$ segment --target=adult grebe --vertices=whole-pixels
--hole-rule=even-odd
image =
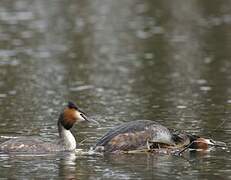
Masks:
[[[222,146],[225,145],[224,143],[207,139],[192,135],[182,132],[174,131],[176,130],[171,130],[153,121],[149,120],[139,120],[125,123],[112,129],[108,132],[100,139],[98,141],[95,146],[95,151],[108,152],[114,152],[129,151],[146,149],[151,150],[155,152],[162,152],[158,150],[170,150],[167,152],[172,152],[181,151],[185,148],[206,149],[210,146],[214,146],[218,145]]]
[[[85,121],[89,121],[89,120],[86,116],[74,103],[70,102],[69,102],[67,106],[66,106],[61,114],[60,114],[57,125],[58,125],[59,138],[56,143],[55,141],[54,143],[45,142],[37,138],[29,137],[18,138],[7,141],[0,144],[0,151],[6,152],[8,153],[12,152],[29,153],[45,153],[49,152],[66,151],[71,151],[75,149],[76,147],[76,141],[70,130],[75,123],[77,123]]]

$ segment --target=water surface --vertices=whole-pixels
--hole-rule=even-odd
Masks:
[[[76,126],[73,130],[78,142],[88,138],[80,148],[89,149],[96,141],[101,136],[112,127],[121,123],[136,119],[151,119],[171,128],[177,128],[225,142],[230,146],[231,128],[230,120],[231,114],[231,38],[230,34],[231,22],[231,5],[229,1],[158,1],[114,0],[74,1],[53,1],[3,0],[0,5],[0,143],[10,138],[28,135],[39,136],[49,141],[53,140],[57,135],[56,121],[60,112],[68,100],[74,101],[92,118],[98,121],[102,126],[86,125]],[[33,178],[68,179],[72,178],[81,179],[213,179],[226,179],[231,178],[230,163],[230,147],[226,149],[217,149],[210,152],[186,154],[182,157],[148,154],[112,156],[76,156],[72,154],[62,154],[42,156],[24,156],[0,155],[0,177],[14,179],[29,179]]]

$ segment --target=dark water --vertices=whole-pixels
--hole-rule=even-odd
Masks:
[[[36,135],[50,141],[57,136],[56,121],[60,111],[68,100],[74,101],[91,117],[100,123],[101,127],[82,125],[72,129],[79,142],[88,138],[80,148],[88,149],[101,136],[112,127],[118,124],[135,119],[152,119],[168,127],[181,129],[228,143],[228,149],[217,149],[209,152],[186,154],[182,157],[149,154],[110,156],[75,156],[75,154],[64,154],[41,156],[18,156],[0,155],[0,178],[19,179],[30,179],[34,178],[49,179],[157,179],[231,179],[231,171],[230,145],[231,137],[231,1],[223,0],[170,1],[152,0],[139,1],[135,0],[113,0],[75,1],[41,0],[37,1],[23,0],[1,0],[0,7],[0,142],[4,141],[9,137],[17,137],[27,135]]]

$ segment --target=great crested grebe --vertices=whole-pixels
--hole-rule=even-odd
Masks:
[[[171,130],[153,121],[149,120],[137,120],[131,122],[125,123],[112,129],[105,134],[101,139],[99,139],[94,148],[96,151],[105,152],[117,152],[139,150],[146,149],[151,150],[155,152],[162,152],[158,150],[170,150],[167,152],[183,152],[185,148],[202,149],[208,149],[209,146],[224,146],[225,144],[221,142],[215,141],[197,136],[188,134],[183,132],[179,132],[174,130]]]
[[[59,138],[56,142],[52,143],[48,142],[45,142],[37,138],[29,137],[18,138],[7,141],[0,144],[0,151],[9,153],[11,152],[32,153],[44,153],[48,152],[67,151],[71,151],[75,149],[76,147],[76,141],[70,130],[75,123],[77,123],[85,121],[90,121],[86,116],[74,103],[70,102],[69,102],[67,106],[66,106],[61,114],[60,114],[57,125],[58,125]]]

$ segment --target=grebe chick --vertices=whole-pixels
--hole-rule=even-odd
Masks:
[[[57,142],[53,143],[45,142],[39,139],[31,137],[24,137],[20,138],[12,139],[1,144],[0,145],[0,151],[8,153],[12,152],[29,153],[45,153],[49,152],[66,151],[71,151],[75,149],[77,144],[76,143],[75,137],[73,135],[70,130],[75,123],[79,123],[85,121],[90,121],[86,116],[74,103],[70,102],[69,102],[67,106],[66,106],[61,114],[60,114],[57,125],[58,125],[59,138],[58,138]]]
[[[215,141],[188,134],[183,132],[179,132],[171,130],[163,126],[156,122],[149,120],[138,120],[126,123],[125,123],[114,128],[109,131],[102,137],[98,141],[94,147],[95,151],[106,152],[106,153],[115,152],[128,151],[148,149],[149,150],[155,150],[152,152],[158,152],[159,149],[164,150],[162,149],[167,149],[171,152],[179,151],[185,148],[185,147],[199,149],[199,148],[206,149],[211,145],[213,146],[220,145],[224,145],[224,143],[219,144]]]

